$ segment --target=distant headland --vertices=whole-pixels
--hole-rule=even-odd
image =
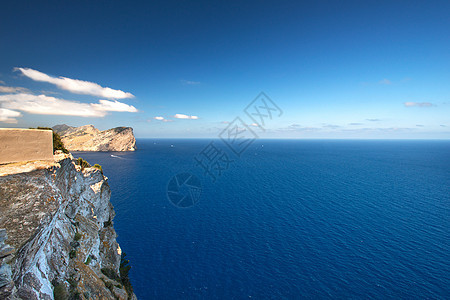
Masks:
[[[65,124],[53,126],[52,129],[60,135],[61,139],[65,146],[69,151],[136,151],[136,140],[133,133],[133,129],[130,127],[118,127],[102,131],[99,130],[92,125],[87,125],[76,127],[69,126]]]

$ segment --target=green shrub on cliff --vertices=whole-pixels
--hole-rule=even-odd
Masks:
[[[85,168],[89,168],[92,167],[97,169],[101,171],[102,175],[103,173],[102,166],[98,164],[95,164],[92,166],[85,160],[82,158],[80,157],[76,159],[75,163],[80,166],[83,171]]]
[[[91,263],[92,259],[91,255],[89,255],[86,260],[85,263],[85,265],[89,265]]]
[[[102,172],[100,173],[103,173],[102,166],[98,164],[94,164],[94,166],[93,167],[98,169]]]
[[[108,227],[112,225],[112,222],[111,217],[110,215],[108,221],[104,222],[104,227]]]
[[[126,254],[122,252],[120,265],[119,269],[120,277],[118,277],[116,273],[113,269],[109,268],[103,268],[102,267],[101,272],[110,279],[122,284],[123,287],[127,293],[128,297],[130,300],[133,293],[133,289],[128,275],[131,268],[129,264],[129,260],[126,259]],[[106,285],[106,280],[105,283]]]
[[[64,283],[60,282],[59,282],[54,285],[53,295],[55,300],[67,300],[69,297],[69,295],[66,287]]]
[[[78,241],[82,238],[82,234],[78,232],[76,232],[74,236],[74,241]]]
[[[131,268],[129,264],[129,260],[126,259],[126,253],[122,253],[121,258],[120,268],[119,269],[120,273],[120,277],[122,284],[124,287],[128,295],[128,296],[130,300],[132,293],[133,295],[133,290],[128,274]]]
[[[76,164],[81,166],[81,169],[84,170],[86,168],[88,168],[92,166],[85,160],[83,158],[79,157],[76,161]]]
[[[113,270],[115,269],[109,268],[101,268],[101,272],[107,277],[117,282],[120,282],[121,278],[115,273],[117,272]]]

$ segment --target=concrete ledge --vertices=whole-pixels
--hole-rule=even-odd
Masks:
[[[51,130],[21,129],[0,128],[0,164],[2,164],[25,161],[48,160],[53,162],[53,139]]]

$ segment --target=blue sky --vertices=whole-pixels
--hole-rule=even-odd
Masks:
[[[61,2],[32,3],[21,1],[3,2],[0,14],[0,127],[52,126],[63,123],[74,126],[92,124],[101,129],[122,126],[133,126],[137,137],[216,137],[237,115],[261,137],[296,138],[450,138],[450,1],[244,1],[156,1],[152,2],[78,1],[75,5]],[[263,90],[284,113],[266,123],[264,129],[254,126],[243,110]]]

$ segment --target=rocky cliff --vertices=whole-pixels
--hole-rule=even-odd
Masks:
[[[124,269],[121,265],[121,250],[116,240],[116,233],[113,226],[114,211],[110,201],[110,189],[106,179],[100,170],[93,168],[81,169],[70,155],[63,155],[54,166],[31,172],[0,177],[0,299],[135,299],[128,278],[124,278]]]
[[[66,148],[70,151],[135,151],[136,147],[136,141],[131,127],[119,127],[101,131],[96,128],[92,125],[87,125],[79,127],[72,127],[64,124],[54,126],[53,128],[60,136]]]

